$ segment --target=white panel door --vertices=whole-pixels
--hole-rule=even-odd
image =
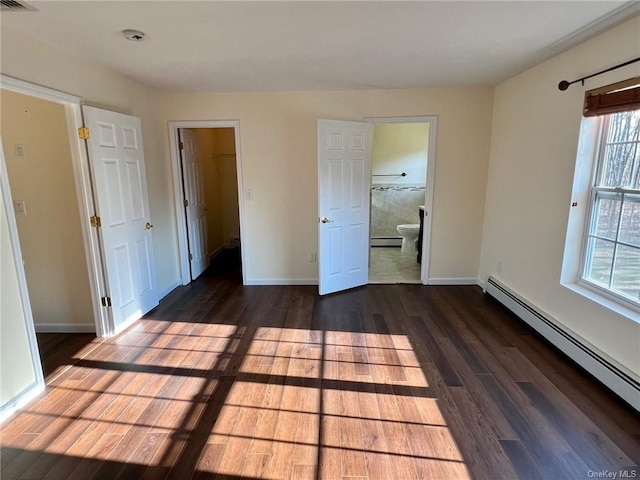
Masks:
[[[140,119],[122,114],[85,106],[83,110],[86,125],[91,132],[88,142],[89,158],[93,177],[97,214],[101,219],[101,226],[98,230],[101,242],[108,295],[111,299],[112,330],[115,334],[141,317],[158,304],[158,299],[147,188]]]
[[[371,123],[322,120],[318,120],[318,178],[319,200],[319,293],[322,295],[366,284],[368,279],[369,221],[369,197],[371,170]]]
[[[185,201],[185,210],[187,225],[187,231],[190,262],[191,280],[195,279],[208,267],[206,207],[204,189],[203,169],[201,152],[196,132],[191,129],[179,129],[182,146],[181,155]]]

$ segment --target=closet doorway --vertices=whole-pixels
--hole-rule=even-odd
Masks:
[[[171,148],[173,159],[174,181],[182,283],[186,284],[198,277],[210,267],[211,271],[242,265],[243,278],[245,278],[243,256],[241,245],[241,196],[237,193],[242,191],[237,122],[170,122]]]

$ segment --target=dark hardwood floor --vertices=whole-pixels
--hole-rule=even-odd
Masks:
[[[373,285],[321,298],[312,286],[242,286],[237,272],[217,266],[192,284],[174,291],[153,311],[115,339],[102,340],[80,335],[40,335],[43,362],[48,375],[46,392],[2,425],[1,479],[13,479],[281,479],[537,479],[587,479],[614,472],[618,478],[638,478],[640,457],[640,416],[554,350],[477,287],[427,287],[416,285]]]

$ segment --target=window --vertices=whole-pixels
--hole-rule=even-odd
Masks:
[[[640,110],[635,110],[601,116],[599,147],[595,167],[594,181],[591,188],[589,211],[590,211],[583,252],[581,281],[586,284],[638,308],[640,304]]]

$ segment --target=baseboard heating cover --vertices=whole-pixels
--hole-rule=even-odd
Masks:
[[[402,243],[402,237],[371,237],[370,242],[371,247],[400,247]]]
[[[496,299],[570,358],[638,411],[640,411],[640,382],[627,373],[594,347],[574,333],[563,327],[556,321],[532,305],[497,279],[489,277],[486,284],[486,292]]]

